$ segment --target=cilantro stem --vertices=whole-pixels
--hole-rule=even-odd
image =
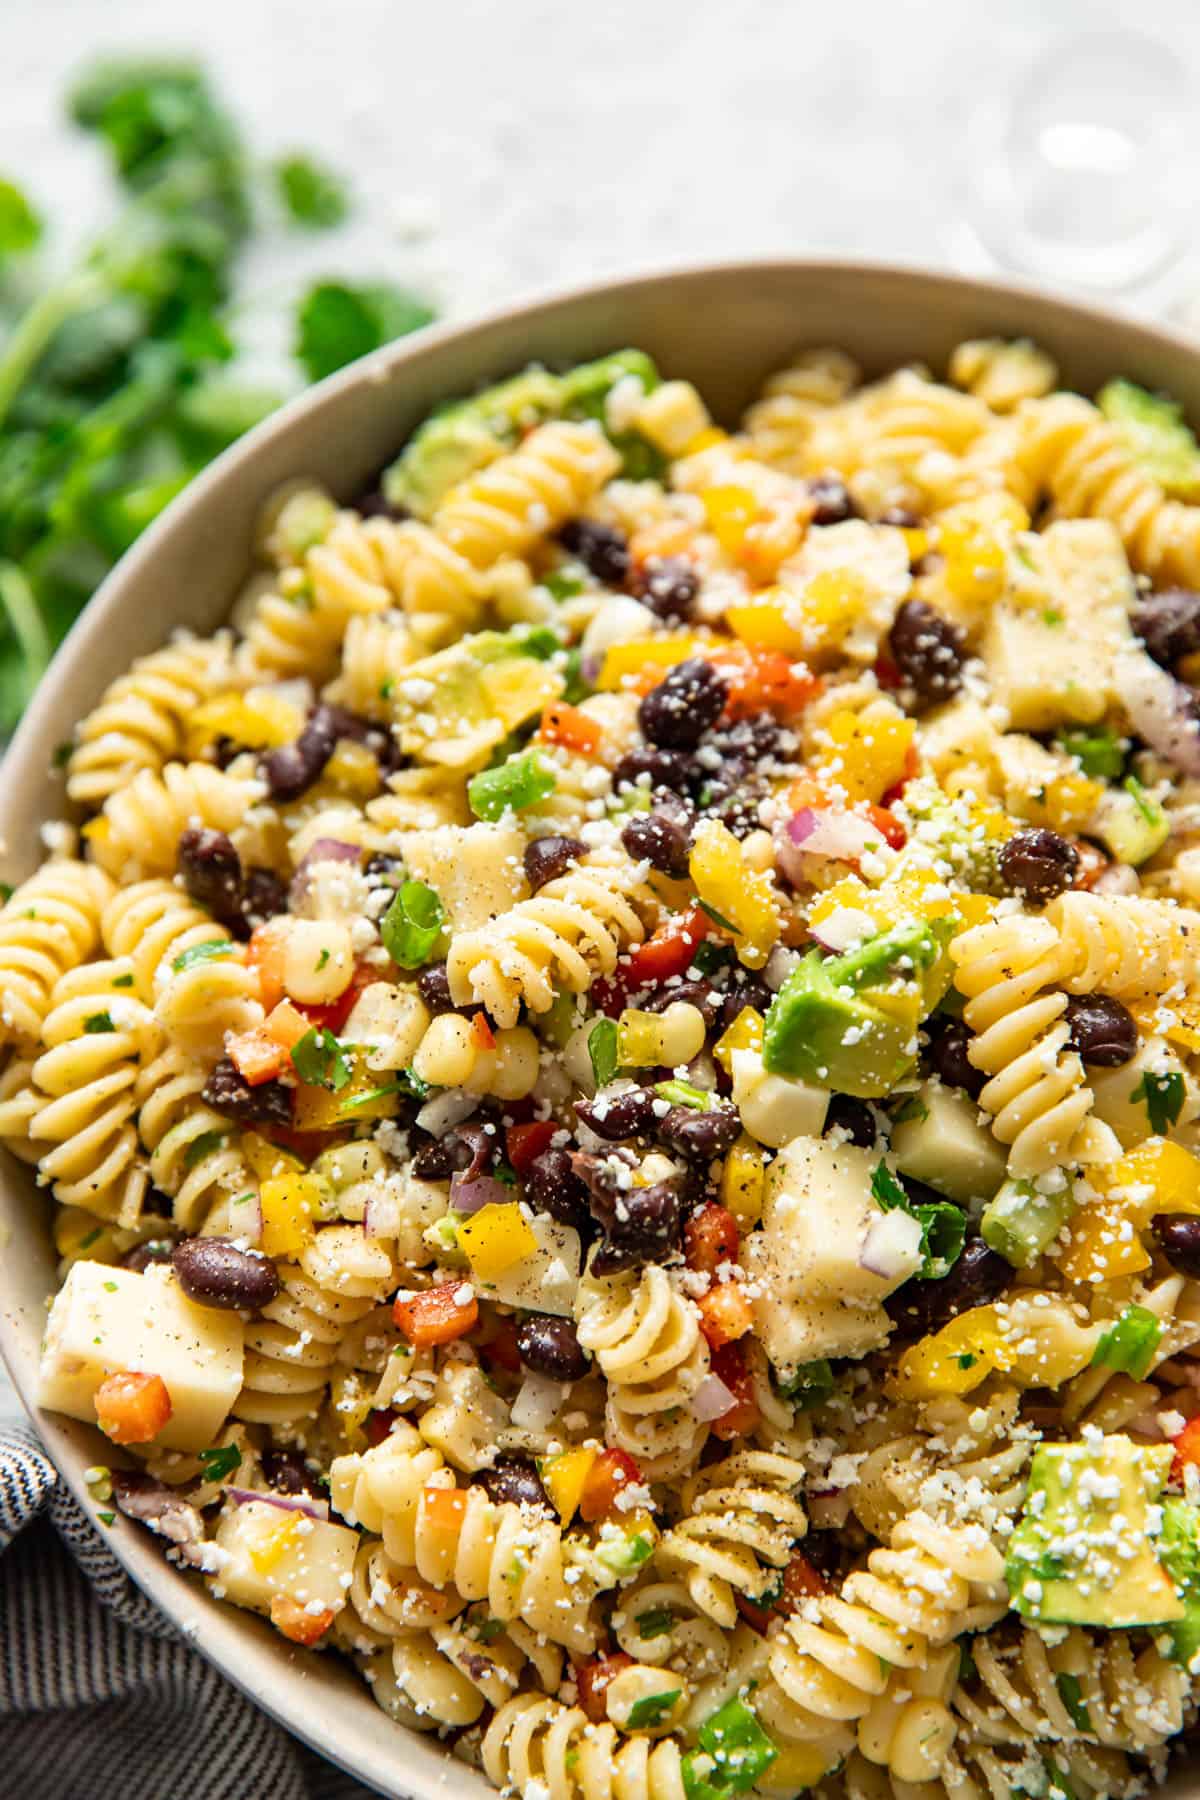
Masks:
[[[36,299],[22,316],[6,343],[0,359],[0,429],[5,425],[10,408],[27,379],[53,338],[68,318],[104,297],[105,281],[96,269],[81,269]]]
[[[22,654],[24,691],[30,695],[49,664],[52,653],[50,638],[29,582],[20,568],[12,562],[1,562],[0,567],[0,607],[7,619]]]

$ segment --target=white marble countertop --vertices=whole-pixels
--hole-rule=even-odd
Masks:
[[[61,100],[69,75],[93,53],[173,51],[204,58],[258,154],[265,158],[302,147],[352,175],[359,201],[354,224],[336,236],[265,245],[248,258],[242,328],[269,354],[289,298],[310,274],[382,275],[430,292],[444,314],[460,317],[527,290],[686,259],[824,250],[944,264],[954,256],[970,109],[1058,40],[1132,23],[1116,0],[911,0],[903,8],[880,0],[600,0],[441,0],[340,0],[297,7],[294,0],[105,0],[10,0],[0,92],[0,171],[24,184],[56,228],[52,257],[87,239],[111,204],[111,184],[94,144],[64,125]],[[1148,0],[1135,23],[1167,44],[1182,66],[1200,61],[1200,15],[1193,0]],[[16,1406],[0,1375],[0,1420]]]

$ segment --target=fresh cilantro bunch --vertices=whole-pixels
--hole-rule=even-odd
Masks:
[[[240,252],[260,223],[262,194],[272,188],[292,224],[312,231],[340,223],[350,203],[341,179],[307,157],[292,154],[268,172],[255,170],[236,127],[200,68],[185,61],[105,61],[85,73],[67,96],[70,118],[108,147],[123,203],[115,219],[67,277],[37,292],[28,259],[42,236],[42,220],[17,184],[0,177],[0,735],[11,731],[58,642],[109,568],[195,473],[276,405],[283,396],[237,379],[229,306]],[[296,324],[298,361],[313,380],[433,316],[420,303],[379,283],[359,289],[322,281],[299,301]]]

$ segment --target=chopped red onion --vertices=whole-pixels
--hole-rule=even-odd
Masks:
[[[329,862],[343,862],[359,864],[363,854],[361,846],[330,838],[317,838],[305,853],[297,867],[289,887],[289,904],[293,909],[302,902],[307,894],[311,869],[320,863]]]
[[[694,1417],[703,1422],[709,1422],[721,1417],[737,1404],[735,1395],[717,1375],[711,1373],[698,1387],[693,1397],[691,1409]]]
[[[1114,662],[1114,682],[1117,693],[1136,731],[1150,747],[1188,776],[1200,778],[1200,723],[1190,691],[1140,649],[1121,652]]]
[[[855,864],[868,849],[877,848],[883,843],[882,833],[868,819],[856,813],[832,809],[816,809],[805,807],[793,814],[782,829],[776,828],[775,843],[778,862],[787,876],[795,882],[803,883],[810,874],[805,860],[810,857]]]
[[[512,1198],[510,1191],[495,1177],[483,1176],[472,1179],[457,1173],[451,1177],[450,1190],[450,1202],[454,1210],[463,1213],[475,1213],[490,1204],[504,1204]]]
[[[776,992],[782,987],[792,970],[801,959],[800,952],[778,943],[772,950],[763,969],[763,978],[768,988]]]
[[[560,1411],[567,1391],[563,1384],[542,1375],[530,1372],[526,1374],[512,1405],[510,1422],[520,1430],[541,1431],[549,1427]]]
[[[435,1137],[440,1137],[474,1113],[480,1105],[480,1095],[457,1089],[448,1089],[426,1102],[417,1114],[415,1122],[420,1129]]]
[[[921,1261],[922,1227],[917,1219],[898,1209],[893,1209],[873,1220],[859,1249],[858,1262],[862,1268],[884,1280],[897,1281],[912,1273]]]
[[[305,1496],[280,1494],[274,1491],[254,1491],[241,1488],[230,1487],[225,1490],[226,1495],[239,1506],[254,1503],[264,1503],[286,1512],[300,1513],[320,1521],[327,1521],[329,1517],[329,1502]]]

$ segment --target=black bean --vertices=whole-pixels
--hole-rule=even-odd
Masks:
[[[110,1477],[114,1501],[122,1512],[177,1547],[181,1560],[194,1566],[201,1566],[203,1557],[204,1524],[198,1509],[182,1497],[177,1490],[141,1471],[112,1469]]]
[[[986,1245],[980,1237],[967,1240],[960,1256],[947,1275],[940,1280],[910,1281],[884,1302],[889,1315],[904,1336],[922,1336],[937,1330],[960,1312],[988,1303],[1004,1292],[1012,1277],[1012,1268],[1005,1259]]]
[[[877,1137],[877,1129],[875,1117],[870,1108],[863,1100],[845,1094],[832,1094],[827,1111],[824,1131],[826,1135],[835,1129],[842,1130],[853,1145],[870,1150],[875,1148]]]
[[[765,1015],[776,996],[760,976],[751,975],[745,977],[730,988],[725,996],[720,1023],[723,1031],[728,1030],[743,1010],[749,1006]]]
[[[139,1273],[154,1264],[170,1264],[175,1246],[175,1240],[168,1238],[153,1238],[138,1245],[124,1254],[120,1259],[120,1266]]]
[[[514,1456],[503,1456],[498,1458],[492,1467],[480,1471],[477,1478],[494,1504],[512,1504],[535,1508],[552,1515],[553,1510],[535,1466],[530,1460]]]
[[[187,828],[179,837],[177,848],[177,870],[190,897],[209,910],[216,919],[226,922],[241,917],[243,874],[240,857],[230,838],[222,832],[206,828]]]
[[[702,1014],[706,1028],[711,1030],[721,1016],[726,997],[709,982],[702,980],[684,981],[662,987],[641,1002],[644,1011],[660,1014],[675,1003],[685,1003],[694,1007]]]
[[[573,1169],[570,1155],[564,1149],[552,1148],[541,1153],[531,1164],[524,1185],[524,1197],[536,1212],[547,1214],[560,1222],[578,1229],[589,1217],[587,1190]]]
[[[286,884],[273,870],[253,865],[246,873],[241,900],[241,915],[243,928],[251,929],[286,911],[288,906],[288,893]]]
[[[531,889],[535,892],[551,881],[564,875],[570,866],[586,853],[586,847],[579,839],[558,835],[549,835],[531,841],[526,845],[523,858],[525,874]]]
[[[310,1468],[302,1454],[298,1450],[286,1448],[270,1448],[262,1452],[262,1466],[263,1474],[272,1490],[278,1493],[298,1495],[309,1494],[320,1497],[319,1476],[316,1470]]]
[[[1018,831],[1002,845],[997,859],[1001,879],[1010,891],[1020,892],[1036,903],[1046,903],[1071,887],[1079,866],[1079,854],[1073,845],[1057,833],[1048,829],[1032,827]]]
[[[1085,1064],[1107,1068],[1120,1067],[1132,1060],[1137,1051],[1139,1036],[1137,1023],[1127,1007],[1115,998],[1098,993],[1069,998],[1065,1016],[1070,1029],[1070,1046],[1078,1052]]]
[[[618,791],[625,786],[640,785],[640,778],[647,775],[651,791],[666,790],[678,795],[685,795],[700,781],[702,773],[692,758],[671,750],[647,747],[633,749],[619,760],[613,771],[614,788]]]
[[[666,621],[681,621],[689,617],[699,590],[699,578],[693,566],[684,559],[677,557],[650,557],[643,567],[637,587],[638,598],[658,617]]]
[[[374,887],[398,888],[407,877],[402,859],[382,852],[377,852],[370,857],[365,865],[364,874],[369,884]]]
[[[651,1089],[634,1087],[615,1096],[592,1100],[580,1099],[576,1104],[577,1116],[604,1141],[620,1142],[651,1130],[655,1122],[655,1097]]]
[[[434,1139],[430,1138],[415,1151],[411,1165],[411,1171],[415,1178],[427,1181],[437,1181],[449,1179],[459,1167],[454,1144],[448,1139]]]
[[[690,1159],[707,1162],[726,1153],[741,1134],[741,1121],[737,1110],[731,1106],[717,1105],[703,1111],[685,1106],[674,1106],[658,1123],[658,1136],[666,1143]]]
[[[560,1382],[572,1382],[582,1379],[590,1366],[588,1357],[579,1343],[574,1324],[565,1317],[530,1312],[518,1323],[516,1334],[516,1346],[522,1362],[533,1372]]]
[[[1200,651],[1200,593],[1176,588],[1147,596],[1136,608],[1132,618],[1133,630],[1142,640],[1151,659],[1168,668],[1184,656]]]
[[[595,1253],[592,1266],[597,1274],[608,1274],[649,1261],[660,1261],[678,1247],[682,1220],[682,1183],[672,1178],[643,1188],[622,1189],[613,1182],[607,1165],[601,1164],[590,1184],[591,1213],[605,1234]],[[577,1171],[582,1163],[599,1164],[600,1159],[576,1157],[572,1160]]]
[[[637,860],[645,859],[657,871],[673,878],[683,878],[689,871],[689,835],[688,830],[661,810],[647,813],[633,813],[623,828],[621,836],[624,848]]]
[[[439,1013],[454,1010],[454,1004],[451,995],[446,962],[427,965],[418,975],[416,985],[421,999],[432,1012]]]
[[[220,1112],[239,1121],[270,1124],[287,1128],[291,1122],[293,1090],[274,1080],[252,1086],[245,1081],[230,1060],[226,1058],[217,1063],[200,1095],[205,1103]]]
[[[925,1027],[931,1039],[927,1052],[928,1064],[945,1085],[966,1091],[973,1099],[978,1097],[987,1080],[986,1074],[970,1062],[968,1051],[974,1035],[962,1019],[936,1014],[926,1021]]]
[[[1152,1225],[1162,1253],[1170,1265],[1181,1273],[1194,1278],[1200,1278],[1200,1217],[1186,1214],[1159,1214],[1153,1218]]]
[[[459,1146],[465,1160],[460,1166],[467,1180],[474,1181],[489,1172],[500,1154],[501,1142],[499,1135],[494,1129],[489,1131],[479,1121],[471,1121],[456,1126],[450,1136],[453,1143]]]
[[[711,745],[721,758],[723,775],[732,770],[740,777],[762,762],[777,754],[782,729],[770,713],[757,713],[714,732],[710,740]]]
[[[276,748],[261,759],[259,767],[274,799],[288,801],[296,799],[318,780],[333,752],[339,737],[343,735],[341,711],[321,702],[311,712],[299,736],[293,743]]]
[[[175,1246],[171,1260],[175,1274],[185,1294],[198,1304],[218,1309],[259,1311],[277,1297],[280,1283],[275,1264],[264,1254],[242,1250],[226,1238],[196,1236],[184,1239]]]
[[[859,516],[859,512],[844,482],[835,474],[827,473],[806,482],[808,492],[814,504],[811,522],[816,525],[829,525],[843,522]]]
[[[952,698],[961,689],[965,639],[958,627],[922,600],[907,600],[900,606],[890,632],[889,645],[894,662],[923,705],[934,705]]]
[[[598,580],[616,588],[623,588],[629,576],[631,561],[626,535],[616,527],[588,519],[574,519],[563,527],[559,534],[559,540],[573,555],[577,556]]]
[[[389,501],[381,487],[375,486],[355,502],[355,509],[362,518],[381,517],[401,522],[411,516],[407,508],[400,504]]]
[[[638,720],[645,738],[656,746],[672,749],[692,749],[720,716],[728,697],[728,684],[710,662],[694,656],[679,664],[641,700]]]

